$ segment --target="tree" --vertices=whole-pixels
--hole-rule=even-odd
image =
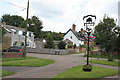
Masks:
[[[98,43],[101,48],[104,48],[107,53],[110,52],[112,52],[116,42],[116,35],[114,31],[112,30],[116,27],[115,20],[114,19],[107,16],[106,18],[106,14],[103,19],[103,21],[99,21],[101,22],[95,27],[95,35],[96,37],[95,42]]]
[[[37,37],[38,38],[39,37],[40,39],[41,35],[41,29],[43,28],[42,23],[41,19],[40,21],[38,17],[34,16],[32,16],[31,19],[29,17],[28,22],[29,25],[28,30],[33,32],[36,38]],[[23,21],[23,23],[21,25],[22,28],[25,28],[26,26],[26,21]]]
[[[50,48],[54,49],[55,47],[53,40],[53,39],[50,34],[46,34],[47,37],[46,40],[45,48]]]
[[[58,46],[59,49],[65,49],[66,43],[64,41],[60,41],[62,42],[59,42],[57,46]]]
[[[8,25],[19,27],[21,27],[19,26],[23,23],[24,19],[23,17],[17,15],[13,15],[11,16],[10,14],[6,14],[2,16],[1,21],[6,23]]]

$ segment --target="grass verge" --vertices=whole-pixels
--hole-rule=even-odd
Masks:
[[[66,71],[59,74],[53,77],[53,79],[56,78],[64,78],[61,80],[66,80],[68,78],[68,80],[69,80],[69,78],[103,78],[103,77],[117,75],[118,74],[118,70],[111,69],[102,67],[93,67],[92,71],[90,72],[85,72],[82,70],[83,66],[79,65],[80,66],[76,66],[67,70]]]
[[[89,57],[98,58],[108,58],[110,56],[106,54],[100,54],[102,55],[97,56],[99,55],[89,55]],[[113,55],[113,59],[119,59],[120,55]],[[87,54],[85,54],[84,57],[87,57]]]
[[[98,60],[92,59],[88,61],[91,63],[101,64],[105,65],[116,66],[120,66],[120,65],[119,61],[114,61],[102,60]]]
[[[17,72],[6,71],[2,70],[4,71],[0,71],[0,75],[1,73],[0,77],[2,77],[15,74]]]
[[[2,61],[11,61],[22,60],[33,59],[37,57],[25,57],[23,58],[2,58]]]
[[[8,61],[4,61],[2,62],[2,66],[24,66],[37,67],[46,66],[55,62],[55,61],[48,59],[38,58],[34,58],[32,59],[18,60]]]

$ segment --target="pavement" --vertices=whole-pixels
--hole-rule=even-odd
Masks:
[[[18,73],[17,74],[9,76],[3,77],[6,78],[51,78],[56,75],[67,70],[68,69],[78,65],[82,65],[86,64],[85,62],[86,58],[82,56],[85,54],[83,53],[84,54],[80,54],[64,55],[56,55],[42,54],[28,53],[27,56],[31,56],[41,58],[50,59],[56,61],[54,64],[51,64],[47,66],[39,67],[30,68],[32,67],[27,67],[19,68],[21,67],[17,68],[18,67],[14,68],[16,67],[11,68],[11,70],[14,69],[16,69],[14,70]],[[98,64],[93,64],[93,66],[108,67],[106,68],[117,69],[119,68],[117,67],[104,65]],[[118,78],[118,75],[114,76],[105,77],[108,78]],[[7,69],[8,69],[10,68],[6,68]],[[5,68],[4,66],[4,70]]]

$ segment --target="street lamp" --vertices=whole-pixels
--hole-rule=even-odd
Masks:
[[[87,65],[89,65],[89,35],[91,34],[93,26],[95,25],[96,16],[94,15],[88,15],[83,17],[84,25],[86,28],[86,32],[88,35],[88,43],[87,56]]]

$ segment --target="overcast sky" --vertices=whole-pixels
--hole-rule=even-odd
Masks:
[[[40,20],[43,21],[43,29],[41,30],[48,31],[63,32],[67,32],[68,29],[72,28],[72,25],[73,23],[76,24],[76,30],[78,31],[82,28],[84,28],[83,21],[83,16],[90,15],[88,14],[96,15],[97,19],[96,20],[96,25],[98,24],[101,19],[102,21],[102,19],[104,15],[105,14],[109,16],[114,18],[115,20],[118,19],[118,1],[120,0],[30,0],[30,4],[29,17],[30,19],[30,17],[35,15],[35,16],[39,17]],[[0,0],[0,17],[4,14],[18,15],[24,17],[25,20],[26,18],[26,9],[23,9],[27,7],[27,0]]]

